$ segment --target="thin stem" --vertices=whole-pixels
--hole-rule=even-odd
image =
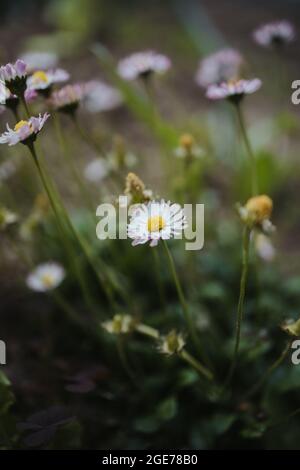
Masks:
[[[27,104],[24,94],[23,93],[20,97],[20,99],[22,103],[25,110],[25,111],[27,118],[30,118],[31,116],[28,105]]]
[[[256,162],[254,153],[250,143],[245,124],[240,103],[239,103],[235,105],[236,110],[241,132],[249,159],[251,170],[251,182],[252,194],[253,196],[257,194],[258,194],[258,186],[257,177]]]
[[[123,339],[121,335],[117,335],[117,347],[121,363],[127,375],[134,385],[135,387],[140,388],[137,382],[136,381],[135,375],[132,370],[127,357],[124,345],[124,337]]]
[[[154,248],[152,251],[154,259],[154,264],[155,276],[156,278],[158,291],[163,312],[167,313],[166,312],[166,300],[164,290],[160,273],[159,259],[158,254],[156,249]]]
[[[63,156],[65,158],[67,165],[70,169],[75,182],[76,182],[85,201],[87,206],[89,209],[93,217],[93,220],[95,220],[94,214],[96,209],[93,204],[91,197],[86,187],[83,182],[72,157],[70,154],[70,150],[65,138],[62,128],[60,119],[58,113],[54,113],[54,122],[58,138]]]
[[[246,291],[246,286],[248,274],[249,254],[249,250],[251,230],[249,227],[245,227],[243,235],[243,243],[242,266],[242,270],[240,282],[240,288],[238,304],[237,310],[236,325],[235,345],[233,359],[227,378],[225,382],[225,386],[229,385],[234,373],[235,369],[237,365],[239,349],[241,333],[241,328],[243,316],[245,295]]]
[[[198,371],[201,375],[205,376],[208,380],[212,381],[213,379],[213,374],[196,359],[189,353],[184,349],[182,349],[178,354],[183,360],[189,364]]]
[[[159,331],[147,325],[143,324],[137,324],[135,328],[136,331],[142,334],[150,337],[154,339],[159,339],[160,335]]]
[[[166,252],[170,268],[179,299],[184,315],[188,330],[194,344],[198,351],[202,355],[203,353],[196,333],[196,329],[193,320],[189,311],[185,297],[177,274],[174,261],[170,251],[167,244],[165,240],[163,240],[163,244]]]
[[[284,360],[288,354],[290,350],[293,339],[289,340],[284,349],[276,360],[273,362],[262,376],[251,388],[245,395],[245,398],[248,398],[256,393],[273,372],[276,368],[277,369]]]
[[[75,113],[71,115],[71,118],[73,122],[78,133],[86,143],[89,146],[100,155],[105,158],[105,155],[103,151],[100,147],[86,132],[80,124],[77,117],[76,113]]]

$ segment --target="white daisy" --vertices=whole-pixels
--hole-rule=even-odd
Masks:
[[[56,54],[52,52],[47,52],[34,51],[28,52],[23,54],[21,58],[27,65],[29,71],[40,70],[46,70],[50,68],[54,68],[57,64],[58,58]]]
[[[125,58],[119,62],[118,67],[118,72],[120,76],[126,80],[133,80],[140,77],[145,77],[153,72],[161,74],[166,72],[170,68],[171,62],[169,58],[164,55],[155,52],[150,50],[151,51],[139,52],[135,53]]]
[[[254,31],[253,38],[255,42],[262,46],[267,47],[274,45],[281,45],[292,42],[295,37],[295,30],[293,25],[289,21],[285,20],[281,20],[263,25]]]
[[[63,82],[68,80],[70,76],[69,73],[62,69],[56,69],[54,70],[50,70],[46,71],[40,70],[35,71],[34,73],[27,78],[27,85],[29,89],[37,90],[40,91],[45,90],[52,86],[53,84]]]
[[[150,240],[150,246],[152,247],[157,245],[160,239],[166,240],[180,235],[187,226],[186,218],[184,214],[183,210],[179,204],[172,204],[163,200],[159,201],[161,202],[151,201],[146,204],[137,205],[131,216],[130,222],[128,226],[128,234],[129,238],[133,239],[132,245],[144,244]]]
[[[261,87],[262,83],[260,79],[254,78],[256,79],[246,80],[242,79],[238,80],[233,80],[219,84],[208,86],[206,94],[207,98],[214,100],[227,99],[233,100],[233,101],[241,99],[244,95],[253,93],[257,91]]]
[[[106,160],[102,158],[97,158],[89,162],[85,168],[84,173],[86,179],[92,182],[98,182],[102,180],[107,176],[109,172],[109,168],[108,164]]]
[[[63,267],[59,264],[55,262],[49,262],[38,265],[27,277],[26,283],[29,288],[35,291],[41,292],[45,292],[54,289],[59,286],[65,277],[65,271]]]
[[[84,97],[85,93],[84,85],[77,83],[79,84],[67,85],[59,90],[53,92],[49,99],[49,103],[52,108],[58,111],[67,113],[71,113],[75,112],[79,105],[79,104]]]
[[[11,93],[19,95],[24,93],[26,89],[27,65],[26,63],[19,59],[13,64],[9,63],[4,66],[0,66],[0,81],[4,83]]]
[[[46,113],[42,116],[40,113],[39,117],[32,117],[27,120],[22,120],[17,123],[12,130],[7,123],[7,131],[3,133],[0,137],[0,144],[7,144],[10,146],[14,145],[20,142],[25,143],[31,142],[35,140],[38,133],[40,132],[50,115]]]
[[[85,84],[85,89],[84,104],[88,111],[92,113],[107,111],[114,109],[122,104],[122,97],[119,91],[103,82],[99,81],[92,81]]]
[[[239,52],[233,49],[227,48],[228,49],[223,49],[204,58],[200,63],[196,76],[196,83],[200,86],[205,88],[212,84],[214,84],[229,80],[235,79],[239,76],[241,68],[244,62],[243,58]]]

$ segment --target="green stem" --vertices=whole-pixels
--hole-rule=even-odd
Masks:
[[[71,171],[73,177],[79,188],[83,198],[93,217],[93,220],[95,220],[94,214],[96,209],[94,205],[90,195],[79,174],[75,164],[74,165],[74,160],[70,154],[70,150],[65,138],[62,128],[60,118],[57,112],[54,115],[54,122],[58,138],[63,156],[64,157],[68,167]]]
[[[189,353],[184,349],[182,349],[178,354],[183,360],[189,364],[194,368],[202,375],[206,378],[211,381],[213,380],[213,374],[196,359]]]
[[[147,325],[143,324],[137,324],[135,328],[136,331],[142,334],[150,337],[154,339],[159,339],[160,336],[159,331]]]
[[[162,309],[165,314],[167,310],[166,307],[166,300],[164,290],[160,273],[159,257],[156,249],[153,249],[152,251],[154,258],[154,265],[155,275],[157,283],[157,286],[159,294]]]
[[[27,118],[30,118],[31,116],[31,114],[24,95],[23,93],[20,97],[20,99],[22,103],[25,110],[25,111]]]
[[[194,344],[198,351],[202,355],[203,353],[196,333],[196,329],[193,320],[189,311],[185,297],[177,274],[174,261],[170,251],[167,244],[165,240],[163,240],[163,245],[165,249],[167,256],[171,273],[172,275],[179,299],[184,315],[188,330]]]
[[[273,372],[273,371],[279,367],[282,362],[283,362],[290,350],[293,339],[292,339],[288,341],[288,342],[278,358],[273,362],[262,376],[251,388],[245,395],[246,399],[256,394],[256,393]]]
[[[242,266],[242,270],[240,282],[240,290],[237,310],[236,327],[235,343],[233,359],[225,384],[227,387],[232,379],[235,369],[237,365],[241,333],[241,328],[243,316],[245,295],[246,291],[246,286],[248,274],[249,254],[249,250],[251,230],[249,227],[245,227],[243,235],[243,243]]]
[[[239,103],[235,106],[236,110],[241,132],[249,159],[251,170],[251,182],[252,194],[253,196],[257,194],[258,194],[258,187],[257,176],[256,161],[254,153],[252,148],[250,142],[246,129],[242,112],[241,106]]]

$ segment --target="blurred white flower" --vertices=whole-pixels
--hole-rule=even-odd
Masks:
[[[59,90],[52,92],[52,93],[49,99],[49,103],[52,108],[59,111],[69,113],[73,113],[77,108],[79,104],[83,98],[85,93],[84,85],[80,84],[74,84],[72,85],[67,85]]]
[[[114,109],[122,104],[122,96],[118,90],[100,81],[90,81],[85,84],[84,104],[87,110],[92,113],[107,111]]]
[[[9,225],[13,224],[17,221],[19,217],[14,213],[4,207],[0,207],[0,228],[1,230],[5,228]]]
[[[121,77],[127,80],[133,80],[139,77],[145,77],[153,72],[161,74],[165,73],[171,66],[171,62],[169,58],[164,55],[155,52],[150,50],[151,51],[139,52],[135,53],[125,58],[119,62],[118,67],[118,72]]]
[[[275,249],[269,237],[265,235],[262,233],[259,233],[255,234],[255,248],[257,253],[261,259],[267,262],[271,262],[275,257]]]
[[[187,225],[186,219],[183,210],[179,204],[172,204],[163,200],[159,201],[161,202],[151,201],[146,204],[141,204],[136,207],[131,216],[130,222],[128,226],[128,234],[129,238],[133,239],[132,245],[144,244],[150,240],[150,246],[152,247],[157,245],[160,239],[166,240],[179,235]]]
[[[53,85],[53,84],[62,82],[67,81],[70,77],[69,73],[62,69],[56,69],[47,71],[39,70],[35,71],[34,73],[27,78],[27,85],[29,89],[36,90],[45,90]]]
[[[230,81],[221,83],[222,84],[211,85],[207,88],[206,95],[209,99],[216,100],[224,99],[237,100],[241,99],[244,95],[253,93],[257,91],[261,87],[262,83],[260,79],[254,78],[256,79],[246,80],[242,79],[234,81]]]
[[[294,27],[289,21],[285,20],[281,20],[263,25],[257,29],[253,33],[253,38],[257,44],[267,47],[273,45],[280,45],[292,42],[296,36]]]
[[[46,113],[42,116],[40,113],[39,117],[32,117],[27,120],[22,120],[17,123],[12,130],[7,123],[7,131],[3,133],[0,137],[0,144],[7,144],[10,146],[14,145],[20,142],[25,143],[25,144],[30,141],[34,141],[38,133],[40,132],[50,115]]]
[[[198,85],[205,88],[210,85],[238,78],[239,77],[241,68],[244,62],[242,55],[236,50],[228,48],[221,50],[206,57],[200,62],[195,78]]]
[[[13,161],[9,160],[7,160],[0,164],[0,182],[5,181],[11,177],[16,171],[16,165]]]
[[[53,262],[49,262],[38,265],[32,272],[30,272],[26,279],[26,283],[29,288],[35,291],[41,292],[45,292],[54,289],[59,286],[65,277],[65,271],[63,267],[59,263]]]
[[[106,321],[102,323],[102,327],[108,332],[112,334],[118,335],[119,334],[127,334],[131,332],[133,330],[136,323],[134,319],[129,315],[125,314],[117,314],[110,320]]]
[[[84,171],[85,178],[90,181],[95,183],[100,181],[104,179],[109,173],[109,168],[108,164],[106,160],[102,158],[96,158],[87,164]]]
[[[33,51],[22,54],[21,58],[27,65],[29,73],[35,70],[45,70],[56,67],[58,60],[57,54],[53,52],[48,52]]]
[[[174,155],[179,158],[185,159],[194,158],[199,158],[203,157],[205,153],[203,149],[199,146],[196,143],[194,137],[190,134],[181,134],[179,141],[179,145],[176,149],[175,147]]]

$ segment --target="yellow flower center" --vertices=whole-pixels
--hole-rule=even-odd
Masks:
[[[14,126],[14,130],[17,131],[24,127],[24,126],[28,125],[30,126],[29,122],[25,120],[21,120]]]
[[[34,82],[38,82],[41,81],[45,83],[47,83],[48,79],[47,75],[44,71],[38,70],[40,71],[36,71],[32,76]]]
[[[260,195],[251,198],[247,201],[246,206],[245,206],[247,210],[255,220],[257,222],[261,222],[266,219],[269,219],[271,215],[273,207],[273,203],[270,197],[266,195]]]
[[[180,143],[180,146],[187,150],[191,150],[192,147],[194,143],[194,139],[192,135],[188,134],[185,134],[181,135],[179,143]]]
[[[161,216],[155,215],[157,216],[153,216],[148,219],[148,231],[151,232],[156,232],[162,230],[165,226],[166,224],[164,220]]]
[[[52,275],[50,274],[44,274],[42,277],[42,282],[45,287],[49,287],[48,288],[53,286],[53,282],[54,280]]]

